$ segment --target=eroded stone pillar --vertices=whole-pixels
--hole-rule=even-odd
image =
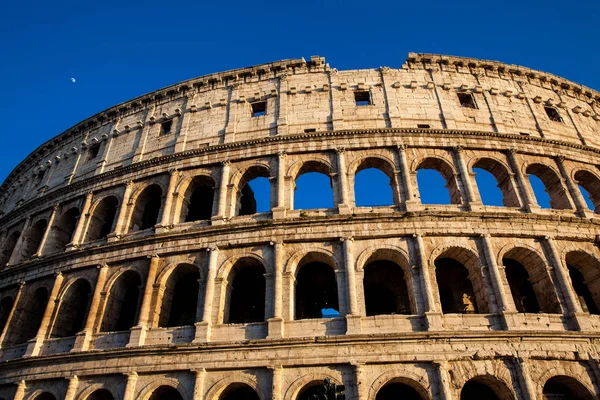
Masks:
[[[0,348],[2,348],[5,338],[13,321],[14,315],[19,304],[21,296],[23,292],[23,287],[25,286],[25,282],[19,282],[19,287],[12,306],[3,329],[0,333]]]
[[[521,379],[523,388],[522,393],[525,397],[525,400],[536,400],[537,398],[536,394],[535,387],[531,379],[529,368],[529,363],[528,359],[524,358],[519,358],[514,361],[520,371],[519,375]]]
[[[25,355],[26,356],[37,356],[40,352],[50,326],[50,321],[55,308],[58,301],[57,297],[61,287],[64,278],[61,272],[56,274],[54,283],[47,304],[41,323],[35,338],[29,341]]]
[[[432,363],[435,367],[438,375],[438,391],[440,395],[440,400],[452,400],[453,397],[449,379],[448,372],[449,365],[447,361],[436,361]]]
[[[516,156],[516,149],[512,148],[507,151],[507,155],[509,163],[512,169],[515,176],[518,190],[521,198],[523,202],[522,206],[525,211],[530,213],[538,211],[540,208],[535,199],[534,195],[528,182],[521,172],[520,167],[517,161]]]
[[[204,392],[206,372],[206,369],[202,368],[200,369],[191,371],[195,373],[194,389],[193,396],[193,400],[202,400],[204,397]]]
[[[283,399],[282,377],[283,371],[283,366],[278,366],[270,368],[272,375],[272,387],[271,400],[279,400]]]
[[[164,204],[162,216],[159,225],[161,227],[167,227],[171,222],[171,212],[174,196],[175,198],[175,189],[180,175],[178,169],[169,169],[170,178]]]
[[[144,343],[150,317],[150,309],[152,300],[153,286],[155,281],[160,259],[158,255],[155,254],[150,256],[150,260],[148,272],[144,289],[144,293],[141,306],[137,325],[131,328],[130,339],[127,347],[131,347],[142,346]]]
[[[347,333],[361,333],[361,318],[358,306],[355,264],[354,251],[354,239],[351,237],[341,238],[343,246],[346,279],[348,312],[346,316],[347,324]]]
[[[353,363],[354,371],[354,379],[356,386],[356,399],[361,400],[368,400],[368,385],[366,384],[364,374],[365,364],[361,363]]]
[[[126,374],[127,380],[125,389],[123,397],[123,400],[134,400],[135,388],[138,377],[138,374],[135,372],[130,372]]]
[[[338,190],[339,196],[338,212],[341,214],[349,214],[351,211],[348,201],[348,181],[346,168],[345,155],[345,148],[336,148],[337,160]]]
[[[283,304],[283,282],[284,254],[284,243],[280,240],[271,242],[273,251],[274,269],[273,312],[273,316],[268,321],[268,338],[278,339],[284,337]]]
[[[285,184],[285,175],[286,161],[287,157],[285,152],[278,152],[277,179],[277,203],[276,207],[272,209],[273,219],[280,219],[285,218],[286,214],[285,195],[286,191]]]
[[[47,226],[45,230],[41,240],[35,253],[34,252],[34,257],[41,257],[43,254],[43,250],[53,226],[57,211],[59,207],[59,203],[53,205],[51,213],[48,220]]]
[[[475,207],[481,206],[481,201],[475,191],[473,185],[471,181],[471,176],[468,171],[463,155],[463,150],[462,146],[454,146],[453,151],[454,155],[460,176],[461,181],[463,185],[466,197],[465,202],[469,210],[473,211]]]
[[[17,386],[13,400],[23,400],[25,395],[26,385],[26,384],[25,380],[21,380],[16,383]]]
[[[71,243],[67,244],[66,250],[73,250],[79,247],[79,245],[83,240],[83,231],[88,219],[93,197],[93,192],[88,192],[85,197],[83,205],[77,223],[72,239]]]
[[[126,221],[128,212],[130,199],[133,188],[133,181],[126,181],[125,188],[122,200],[121,205],[119,209],[115,227],[114,231],[114,235],[118,238],[122,235],[127,231],[126,225]]]
[[[28,234],[29,229],[31,224],[31,218],[32,217],[28,216],[25,221],[23,228],[11,255],[7,264],[7,266],[15,265],[18,261],[22,250],[23,242]]]
[[[107,264],[98,265],[98,276],[88,314],[84,328],[77,336],[75,344],[71,351],[84,351],[88,350],[95,331],[95,323],[98,313],[98,309],[103,290],[106,280],[109,268]]]
[[[227,204],[227,191],[230,173],[230,161],[226,160],[221,163],[222,164],[221,175],[219,183],[218,192],[219,192],[218,199],[217,215],[212,218],[212,223],[215,224],[223,223],[226,220],[227,216],[226,208]]]
[[[408,164],[406,150],[407,146],[403,144],[397,146],[397,150],[400,170],[400,185],[404,191],[404,202],[405,210],[408,211],[414,210],[418,205],[418,200],[417,202],[415,191],[413,187],[410,175],[410,170]]]
[[[425,251],[425,247],[421,233],[413,235],[415,251],[418,259],[418,266],[420,270],[421,286],[424,290],[425,310],[425,314],[428,326],[428,330],[436,330],[441,329],[442,325],[441,320],[441,313],[434,296],[429,268]]]
[[[71,379],[70,377],[64,400],[74,400],[77,393],[78,382],[78,378],[75,374]]]
[[[571,178],[565,167],[564,162],[564,156],[556,156],[555,159],[563,179],[566,184],[568,190],[577,210],[577,214],[582,217],[586,218],[590,218],[594,216],[594,212],[588,208],[587,204],[579,188],[575,182]]]
[[[580,304],[574,293],[569,274],[556,248],[554,238],[547,236],[544,239],[544,243],[547,250],[547,254],[549,263],[555,270],[559,285],[566,303],[566,315],[573,316],[578,313],[582,313],[582,309]]]
[[[202,320],[202,321],[195,324],[196,328],[194,343],[204,343],[210,341],[210,329],[213,322],[212,316],[215,284],[216,270],[218,266],[219,249],[215,245],[215,247],[207,250],[210,250],[208,272],[206,282],[206,290]]]

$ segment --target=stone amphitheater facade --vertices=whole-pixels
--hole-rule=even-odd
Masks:
[[[411,53],[402,67],[337,71],[320,58],[286,60],[192,79],[115,106],[84,121],[40,146],[12,171],[0,189],[0,399],[268,399],[306,399],[325,377],[345,386],[347,399],[578,399],[591,399],[600,396],[600,217],[587,207],[580,185],[600,211],[600,93],[550,74],[497,62],[438,55]],[[356,207],[353,177],[365,168],[378,168],[389,177],[395,204],[382,207]],[[294,208],[294,181],[307,171],[328,174],[333,190],[333,208],[300,210]],[[436,169],[445,178],[452,204],[421,204],[416,174],[419,169]],[[498,181],[505,206],[483,205],[472,169],[487,169]],[[257,177],[269,178],[271,211],[257,213],[247,182]],[[541,178],[551,199],[551,208],[540,208],[527,176]],[[316,311],[323,306],[337,309],[340,317],[322,318]]]

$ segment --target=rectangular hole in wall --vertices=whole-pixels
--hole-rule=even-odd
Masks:
[[[457,94],[461,107],[466,108],[477,109],[477,106],[473,97],[471,93],[462,92]]]
[[[356,106],[366,106],[371,105],[371,99],[370,92],[365,90],[361,91],[355,91],[354,94]]]
[[[314,128],[306,128],[308,129],[304,129],[304,133],[312,133],[316,132],[316,129]]]
[[[257,102],[251,103],[252,115],[252,117],[256,117],[265,116],[266,114],[266,102],[264,101],[259,101],[261,102]]]
[[[172,123],[174,121],[170,120],[168,120],[161,123],[160,131],[160,135],[167,135],[171,133]]]
[[[563,121],[557,109],[553,107],[545,106],[544,108],[549,119],[555,122],[563,122]]]
[[[426,129],[430,129],[430,125],[428,124],[419,124],[418,123],[417,128]]]
[[[88,151],[86,160],[89,161],[90,161],[96,158],[98,155],[100,147],[100,144],[94,144],[88,148]]]

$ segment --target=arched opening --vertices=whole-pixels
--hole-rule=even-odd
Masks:
[[[367,316],[386,314],[411,314],[411,310],[406,282],[404,278],[404,271],[400,266],[393,262],[385,260],[379,260],[369,263],[364,269],[364,290],[366,313]]]
[[[322,257],[314,257],[307,255],[299,265],[296,278],[295,295],[295,320],[314,318],[321,318],[331,314],[331,310],[335,310],[339,315],[338,294],[335,272],[334,269],[330,263]]]
[[[34,291],[33,295],[23,297],[24,307],[17,307],[16,313],[14,319],[18,322],[18,326],[11,324],[5,342],[6,345],[14,345],[24,343],[35,337],[39,329],[48,301],[49,294],[46,288],[40,287]]]
[[[485,384],[474,380],[469,380],[463,387],[461,391],[460,400],[479,400],[483,399],[490,400],[500,400],[499,398],[493,390]]]
[[[577,183],[580,190],[583,196],[586,201],[588,208],[596,212],[600,211],[600,180],[595,175],[590,172],[583,170],[581,170],[575,173],[574,178]]]
[[[567,376],[556,376],[549,379],[545,384],[543,388],[543,395],[545,400],[591,400],[595,398],[587,389],[586,387],[575,379]]]
[[[52,227],[52,231],[46,246],[49,252],[54,252],[63,251],[66,245],[72,241],[72,237],[75,230],[80,213],[79,209],[76,206],[63,213]]]
[[[113,196],[109,196],[102,199],[96,206],[90,218],[89,226],[87,234],[86,241],[92,241],[104,238],[113,231],[118,202],[117,198]]]
[[[187,222],[203,220],[211,220],[213,210],[214,190],[215,185],[212,178],[204,176],[195,176],[186,191],[184,196],[181,215],[183,219],[179,222]]]
[[[161,312],[159,322],[159,327],[173,327],[191,325],[196,321],[196,314],[199,290],[199,284],[200,276],[198,268],[194,265],[188,264],[183,264],[176,267],[169,277],[163,294]]]
[[[219,397],[219,400],[259,400],[259,397],[253,388],[252,388],[246,384],[240,383],[232,383],[223,391]]]
[[[375,400],[394,400],[398,399],[407,400],[426,400],[416,389],[409,385],[405,383],[398,381],[391,381],[383,386],[378,392],[376,396]]]
[[[98,389],[88,396],[86,400],[114,400],[114,397],[111,392],[106,389]]]
[[[16,245],[20,235],[20,231],[14,231],[7,237],[2,248],[2,251],[0,255],[0,267],[4,267],[8,263]]]
[[[235,215],[243,216],[244,215],[251,215],[260,212],[269,212],[271,208],[271,184],[269,179],[270,175],[270,171],[266,168],[262,166],[254,166],[249,168],[243,175],[239,183],[235,208],[236,212]]]
[[[14,301],[12,297],[6,296],[0,300],[0,334],[3,332],[7,322],[14,303]]]
[[[469,277],[469,271],[463,264],[451,258],[439,258],[435,261],[436,273],[436,277],[442,309],[442,313],[462,313],[473,314],[479,312],[476,298],[472,283]]]
[[[518,196],[508,171],[504,165],[497,161],[489,158],[481,158],[473,166],[473,170],[481,198],[484,205],[503,205],[507,207],[519,207],[520,204]]]
[[[503,261],[505,268],[506,277],[509,285],[515,306],[518,312],[525,313],[536,313],[540,312],[540,307],[532,285],[529,279],[529,275],[524,267],[518,262],[514,260],[505,258]]]
[[[304,386],[301,390],[296,398],[298,400],[312,400],[321,394],[323,384],[323,380],[317,380],[309,383]]]
[[[315,161],[309,161],[304,163],[296,175],[294,183],[294,197],[292,208],[298,210],[326,208],[334,208],[334,203],[333,184],[331,178],[331,172],[329,166],[323,163]]]
[[[440,159],[434,158],[427,158],[420,163],[416,170],[417,182],[422,205],[423,204],[461,204],[462,200],[454,172],[450,165],[446,162]]]
[[[147,400],[183,400],[182,396],[178,390],[170,386],[163,385],[153,391],[151,395]]]
[[[595,258],[589,254],[583,251],[572,251],[566,254],[565,260],[570,274],[573,287],[583,310],[592,314],[599,314],[600,304],[600,262]]]
[[[56,397],[52,394],[48,392],[44,392],[33,398],[36,400],[56,400]]]
[[[44,219],[38,221],[30,227],[26,238],[23,243],[21,254],[21,260],[25,260],[33,256],[37,251],[41,242],[47,227],[47,221]]]
[[[106,332],[128,330],[135,324],[141,298],[141,286],[142,284],[140,276],[136,271],[129,270],[120,275],[112,286],[108,295],[105,313],[101,326],[101,331]]]
[[[394,177],[394,171],[391,165],[382,159],[373,157],[369,157],[361,162],[356,170],[354,180],[355,205],[359,207],[364,206],[368,207],[373,206],[382,206],[393,205],[400,202],[396,195],[397,189]]]
[[[579,272],[575,267],[568,266],[568,268],[573,287],[578,297],[581,306],[584,312],[598,315],[599,311],[597,306],[581,272]]]
[[[153,184],[146,187],[139,195],[136,200],[134,209],[133,209],[129,231],[136,231],[148,229],[153,227],[157,224],[162,202],[162,189],[159,185]]]
[[[572,209],[571,205],[560,178],[551,168],[541,164],[532,164],[527,167],[526,172],[529,176],[529,179],[537,201],[541,208],[566,209]],[[539,183],[535,178],[539,179],[543,186],[543,191]]]
[[[56,338],[73,336],[83,329],[88,311],[91,297],[91,287],[88,281],[84,279],[78,279],[67,289],[60,302],[56,317],[50,336]]]
[[[226,303],[224,319],[224,323],[240,323],[263,322],[265,319],[265,269],[261,262],[253,258],[247,257],[239,260],[235,263],[230,272],[228,278],[228,286],[226,296]]]
[[[506,266],[507,279],[510,286],[515,305],[520,312],[526,312],[561,313],[561,309],[556,289],[545,262],[539,255],[528,249],[521,247],[516,247],[505,253],[501,262]]]

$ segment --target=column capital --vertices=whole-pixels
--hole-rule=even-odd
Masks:
[[[26,284],[26,282],[24,281],[19,281],[18,284],[19,288],[23,288]]]
[[[55,211],[59,208],[60,204],[58,203],[56,203],[52,205],[53,212],[54,211]]]
[[[206,250],[208,252],[212,252],[217,251],[219,250],[218,246],[214,245],[216,246],[211,247],[207,247]]]
[[[62,272],[60,271],[58,271],[54,273],[54,276],[58,278],[58,277],[62,277]]]
[[[402,151],[402,152],[407,150],[407,145],[405,144],[399,144],[395,147],[397,147],[397,150]]]
[[[107,268],[110,266],[106,263],[100,263],[96,265],[96,268],[100,270],[100,269]]]
[[[553,157],[557,162],[561,163],[564,162],[565,158],[565,157],[566,156],[558,154],[560,155],[556,155]]]
[[[491,235],[488,233],[480,233],[480,237],[483,238],[491,238]]]
[[[228,158],[227,160],[224,160],[220,162],[223,167],[230,166],[231,162]]]
[[[338,147],[334,149],[337,154],[341,154],[345,152],[345,147],[341,146],[343,147]]]
[[[353,242],[354,240],[355,239],[351,236],[349,236],[345,237],[343,236],[339,238],[340,242],[345,242],[345,241],[349,242]]]
[[[464,149],[464,147],[460,145],[457,145],[452,147],[455,152],[457,153],[461,153]]]
[[[180,171],[176,168],[169,168],[169,170],[168,171],[170,175],[173,175],[179,172]]]
[[[287,152],[285,151],[278,151],[277,154],[279,158],[286,158],[287,156]]]
[[[152,254],[147,256],[148,259],[159,258],[161,257],[158,254],[154,253]]]
[[[124,183],[126,187],[131,187],[133,185],[134,181],[130,179],[130,180],[125,181]]]
[[[136,378],[138,377],[138,373],[134,371],[129,371],[122,374],[125,375],[128,379],[131,378]]]
[[[505,151],[509,154],[514,155],[518,153],[518,149],[514,147],[510,147],[512,148],[509,148]]]

